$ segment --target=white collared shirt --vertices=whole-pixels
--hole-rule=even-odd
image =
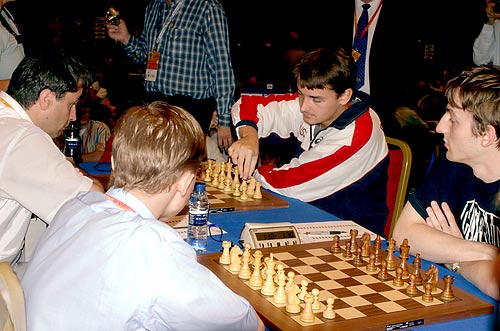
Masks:
[[[22,279],[26,303],[28,328],[35,331],[42,330],[56,331],[61,330],[199,330],[257,330],[258,322],[256,313],[247,301],[230,290],[210,271],[196,261],[196,255],[192,247],[185,242],[176,231],[166,224],[156,220],[146,206],[136,197],[121,190],[110,189],[107,193],[125,205],[121,207],[101,193],[93,192],[83,193],[63,206],[43,237]]]

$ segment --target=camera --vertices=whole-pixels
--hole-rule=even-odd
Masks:
[[[112,7],[110,7],[105,16],[107,23],[112,24],[118,26],[120,23],[120,18],[119,11]]]

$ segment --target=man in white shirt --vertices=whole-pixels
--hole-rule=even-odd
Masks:
[[[15,23],[11,14],[5,6],[6,3],[16,1],[14,0],[0,0],[0,76],[0,91],[5,91],[8,85],[11,74],[24,57],[24,49],[22,44],[18,42],[17,38],[20,37],[20,33]]]
[[[74,168],[57,147],[53,141],[68,124],[70,119],[76,119],[75,105],[82,92],[83,86],[90,83],[91,75],[82,64],[73,59],[52,55],[45,58],[23,59],[13,74],[7,92],[0,91],[0,261],[9,261],[13,264],[19,261],[26,233],[33,214],[48,224],[62,204],[81,191],[96,190],[102,191],[102,185],[84,176]]]
[[[209,270],[196,261],[196,253],[173,228],[157,220],[173,218],[185,206],[193,190],[200,161],[205,152],[205,137],[199,124],[191,115],[182,109],[163,102],[155,102],[151,104],[131,108],[122,116],[115,127],[112,154],[113,174],[110,188],[105,194],[93,192],[82,193],[61,208],[39,244],[22,280],[26,303],[28,329],[33,331],[42,330],[58,331],[120,330],[264,330],[263,324],[248,301],[232,292]]]
[[[500,6],[496,6],[497,1],[490,0],[486,0],[486,21],[482,29],[476,38],[473,45],[473,60],[476,65],[490,64],[499,65],[500,63],[500,21],[498,20],[500,17]]]

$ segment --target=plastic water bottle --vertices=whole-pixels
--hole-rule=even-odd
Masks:
[[[71,121],[68,126],[65,130],[65,141],[64,152],[66,157],[71,157],[76,165],[81,164],[80,141],[78,124],[74,121]]]
[[[196,182],[194,189],[189,201],[189,213],[188,234],[187,236],[189,244],[198,252],[202,252],[206,251],[207,247],[208,218],[209,212],[209,200],[206,191],[206,184],[202,182]]]

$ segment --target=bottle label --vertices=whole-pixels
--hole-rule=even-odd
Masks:
[[[190,211],[189,216],[189,225],[195,226],[199,226],[206,225],[208,221],[208,211]]]
[[[78,138],[67,138],[66,141],[66,148],[70,150],[73,149],[78,149]]]

